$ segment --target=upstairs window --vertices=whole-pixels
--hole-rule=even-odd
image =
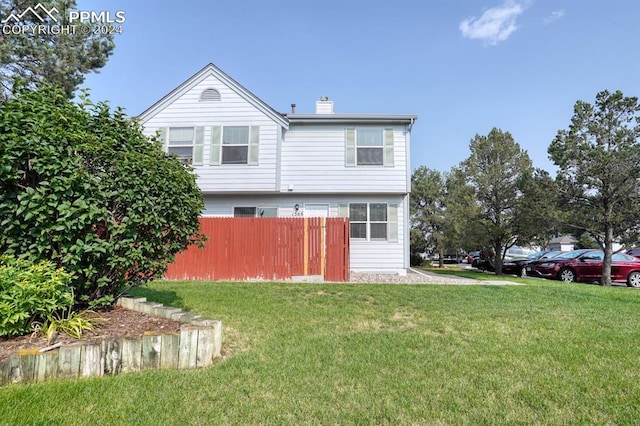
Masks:
[[[356,163],[358,166],[363,165],[383,165],[383,137],[381,129],[374,129],[365,128],[356,130]]]
[[[175,154],[181,161],[187,164],[198,165],[202,165],[202,153],[204,134],[204,127],[170,127],[161,130],[160,137],[164,144],[167,152],[171,154]]]
[[[222,137],[222,155],[221,164],[247,164],[248,160],[249,140],[249,127],[245,126],[227,126],[223,128]]]
[[[212,126],[212,136],[210,162],[211,165],[257,165],[259,152],[259,126]]]
[[[394,138],[393,129],[370,128],[366,128],[349,128],[345,130],[345,164],[348,167],[363,166],[394,166]]]

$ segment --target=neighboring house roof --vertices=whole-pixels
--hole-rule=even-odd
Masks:
[[[286,114],[286,118],[293,124],[366,124],[370,123],[399,124],[407,124],[412,125],[417,118],[417,115],[398,115],[376,114],[335,114]]]
[[[578,240],[572,236],[568,235],[563,235],[565,236],[556,237],[549,241],[549,244],[574,244],[578,242]]]
[[[240,96],[256,108],[286,129],[289,127],[289,121],[283,115],[276,111],[267,104],[213,64],[210,63],[143,112],[137,118],[143,122],[157,113],[157,112],[173,102],[193,87],[210,75],[214,76],[229,87]]]

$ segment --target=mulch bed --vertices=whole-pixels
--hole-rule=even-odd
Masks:
[[[95,323],[93,329],[85,331],[81,339],[75,339],[61,333],[54,342],[60,342],[64,345],[84,343],[105,338],[114,338],[127,336],[140,337],[146,332],[157,332],[168,333],[180,331],[180,322],[174,321],[150,315],[116,306],[109,310],[101,311],[94,315],[99,317],[99,322]],[[14,338],[0,338],[0,362],[8,360],[16,351],[23,349],[39,349],[49,346],[46,335],[40,332],[36,332],[31,334]]]

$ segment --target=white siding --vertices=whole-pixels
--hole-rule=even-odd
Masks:
[[[227,196],[211,195],[205,196],[205,210],[202,216],[233,216],[233,207],[278,207],[278,217],[296,217],[294,205],[298,204],[301,208],[297,214],[303,216],[305,204],[328,204],[330,218],[339,216],[339,204],[360,202],[375,203],[398,203],[398,242],[376,241],[350,241],[350,266],[352,271],[361,272],[404,273],[408,267],[408,246],[406,224],[403,219],[406,213],[405,195],[393,195],[373,194],[369,196],[340,194],[342,195],[282,194],[273,196],[251,195],[231,195]]]
[[[345,166],[345,125],[307,125],[293,126],[285,134],[282,153],[282,175],[280,191],[286,192],[293,188],[293,192],[344,193],[407,193],[407,170],[405,130],[403,126],[394,126],[394,153],[395,163],[393,167],[381,166],[363,166],[349,167]],[[380,125],[375,127],[383,129],[388,127]]]
[[[381,120],[380,124],[344,125],[332,120],[320,124],[298,121],[292,117],[290,122],[210,64],[142,114],[141,119],[145,134],[152,135],[158,130],[170,127],[203,127],[202,166],[194,166],[199,186],[205,195],[206,206],[203,216],[232,216],[234,207],[277,207],[279,217],[303,216],[305,204],[329,204],[329,216],[339,216],[339,204],[354,203],[393,203],[398,205],[398,242],[351,240],[351,267],[353,271],[402,273],[408,266],[408,204],[409,180],[408,149],[409,135],[404,125],[384,125],[390,120]],[[211,145],[214,126],[259,126],[259,157],[257,165],[210,165]],[[345,129],[350,128],[372,127],[393,130],[393,150],[394,164],[390,166],[346,166]],[[201,93],[207,89],[216,89],[220,95],[220,100],[200,101]],[[293,207],[297,204],[302,208],[297,213]],[[320,114],[325,118],[332,114]],[[363,118],[354,117],[357,122]]]
[[[181,96],[142,123],[147,135],[153,135],[160,127],[205,126],[204,164],[195,168],[198,175],[198,184],[204,192],[231,191],[237,192],[276,191],[276,170],[278,129],[279,125],[272,120],[233,90],[225,85],[214,76],[210,75],[190,88]],[[260,126],[259,161],[258,166],[238,165],[229,165],[209,166],[211,135],[211,128],[216,125]],[[214,88],[220,93],[221,101],[200,101],[200,95],[206,88]]]

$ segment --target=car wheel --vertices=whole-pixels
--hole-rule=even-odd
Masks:
[[[630,287],[636,288],[640,288],[640,272],[634,272],[636,271],[632,272],[631,272],[627,278],[627,285]]]
[[[558,276],[561,281],[566,282],[574,282],[576,278],[575,273],[574,271],[568,268],[564,268],[559,271]]]
[[[519,270],[518,276],[523,277],[527,277],[527,271],[526,266],[522,266]]]

